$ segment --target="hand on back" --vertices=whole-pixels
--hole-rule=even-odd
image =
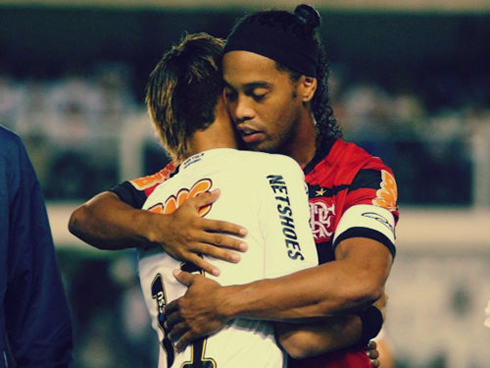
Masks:
[[[219,274],[219,270],[201,257],[202,254],[213,258],[235,263],[239,261],[240,257],[237,251],[242,252],[248,248],[241,238],[246,235],[246,231],[243,227],[224,221],[210,220],[199,216],[199,209],[215,202],[219,197],[219,189],[189,199],[170,215],[155,214],[148,226],[150,232],[149,239],[154,243],[160,244],[167,253],[176,259],[194,263],[205,271],[216,276]],[[161,216],[167,216],[167,221],[162,221]]]

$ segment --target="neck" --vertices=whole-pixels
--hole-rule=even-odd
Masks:
[[[192,155],[208,150],[216,148],[237,148],[237,143],[234,130],[228,114],[224,106],[222,99],[218,97],[218,103],[215,110],[215,120],[210,124],[208,128],[194,132],[188,139],[189,149],[189,154]]]
[[[296,128],[291,132],[290,142],[284,146],[284,149],[280,152],[291,157],[297,161],[299,165],[303,168],[312,160],[316,152],[316,143],[317,133],[315,125],[315,121],[310,110],[304,110],[301,115],[298,124],[296,124]]]

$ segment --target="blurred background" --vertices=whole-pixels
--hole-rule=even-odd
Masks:
[[[370,0],[321,0],[308,2],[317,7],[323,18],[322,32],[331,64],[331,96],[335,113],[342,126],[346,140],[353,141],[382,158],[394,171],[398,182],[401,217],[397,232],[398,252],[387,287],[389,296],[386,334],[394,350],[397,367],[464,368],[490,368],[490,329],[483,328],[484,310],[490,295],[490,0]],[[95,250],[67,233],[67,219],[76,206],[123,180],[153,173],[165,165],[167,159],[155,139],[145,111],[143,97],[147,76],[164,51],[185,32],[203,31],[225,38],[236,18],[245,12],[274,7],[292,10],[297,1],[219,0],[0,0],[0,123],[18,132],[25,142],[44,190],[60,265],[75,324],[75,360],[72,368],[156,367],[157,346],[139,290],[133,251],[109,252]]]

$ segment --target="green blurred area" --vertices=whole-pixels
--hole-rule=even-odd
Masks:
[[[141,91],[141,85],[146,79],[146,75],[164,50],[185,31],[196,32],[204,31],[219,37],[226,37],[236,17],[243,15],[243,11],[205,10],[196,11],[156,10],[131,10],[75,8],[29,7],[0,7],[0,67],[11,68],[15,75],[29,75],[52,76],[63,70],[78,68],[82,69],[102,60],[123,60],[133,66],[136,72],[134,83],[137,91]],[[322,30],[331,62],[345,63],[357,73],[376,76],[389,82],[391,76],[396,75],[400,78],[423,78],[425,74],[444,71],[457,74],[462,78],[481,73],[488,73],[490,62],[490,14],[447,14],[322,10],[321,14],[323,19]]]

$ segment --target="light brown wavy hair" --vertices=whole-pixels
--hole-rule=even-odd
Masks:
[[[204,33],[184,34],[179,43],[171,47],[162,57],[150,75],[146,91],[146,103],[149,115],[159,138],[165,149],[174,160],[181,161],[189,156],[187,139],[194,131],[206,129],[215,119],[215,109],[218,96],[222,93],[223,87],[222,71],[221,66],[224,41]]]

